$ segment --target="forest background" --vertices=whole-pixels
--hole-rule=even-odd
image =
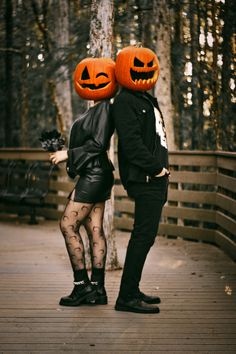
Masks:
[[[125,46],[139,44],[150,48],[156,52],[160,61],[161,73],[156,89],[152,93],[157,96],[165,119],[170,149],[205,150],[215,150],[236,151],[235,108],[236,104],[235,89],[236,40],[235,32],[236,8],[234,0],[113,0],[102,1],[113,7],[109,18],[112,23],[113,32],[111,39],[113,60],[118,51]],[[86,107],[87,103],[80,99],[73,89],[73,73],[77,63],[91,52],[89,39],[93,18],[91,9],[95,0],[0,0],[0,114],[1,118],[0,135],[0,147],[40,147],[39,137],[43,130],[59,129],[66,137],[71,124]]]

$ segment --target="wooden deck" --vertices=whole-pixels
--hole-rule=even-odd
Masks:
[[[212,245],[176,239],[168,239],[160,237],[150,253],[145,267],[141,290],[151,294],[160,294],[162,300],[160,314],[147,315],[117,312],[113,309],[119,286],[121,271],[107,272],[107,287],[110,303],[106,306],[67,308],[58,306],[58,298],[69,293],[72,287],[72,278],[70,268],[63,241],[56,222],[41,221],[39,225],[32,226],[14,221],[1,222],[0,255],[0,353],[40,353],[44,354],[75,353],[147,353],[213,353],[236,353],[236,264],[219,249]],[[123,263],[128,234],[119,232],[117,238],[120,262]]]

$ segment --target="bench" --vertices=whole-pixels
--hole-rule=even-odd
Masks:
[[[44,205],[46,196],[48,195],[50,177],[54,167],[50,162],[46,161],[13,160],[0,160],[0,173],[1,177],[0,196],[0,201],[4,204],[15,204],[28,207],[30,218],[29,224],[37,224],[36,215],[36,208]],[[21,215],[25,213],[20,212]]]

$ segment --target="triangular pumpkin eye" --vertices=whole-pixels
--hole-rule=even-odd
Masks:
[[[151,61],[147,64],[148,67],[152,67],[153,65],[153,60]]]
[[[135,56],[134,62],[134,66],[139,67],[144,67],[144,63],[137,58]]]
[[[81,77],[82,80],[86,80],[90,79],[89,73],[87,67],[88,66],[86,66],[83,71]]]

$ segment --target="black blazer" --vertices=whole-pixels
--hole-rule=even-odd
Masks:
[[[163,167],[168,168],[168,151],[160,143],[160,137],[156,133],[154,107],[160,110],[156,99],[147,93],[123,89],[116,97],[112,106],[112,115],[118,135],[118,158],[121,181],[126,189],[128,181],[147,182],[150,177],[160,173]],[[163,120],[161,112],[160,113]]]
[[[86,172],[86,169],[91,168],[98,167],[104,170],[110,169],[114,169],[107,155],[107,151],[109,147],[110,139],[114,131],[114,125],[110,115],[110,107],[109,100],[105,100],[90,108],[73,123],[70,133],[67,166],[67,172],[70,177],[73,178],[77,175],[81,175]]]

